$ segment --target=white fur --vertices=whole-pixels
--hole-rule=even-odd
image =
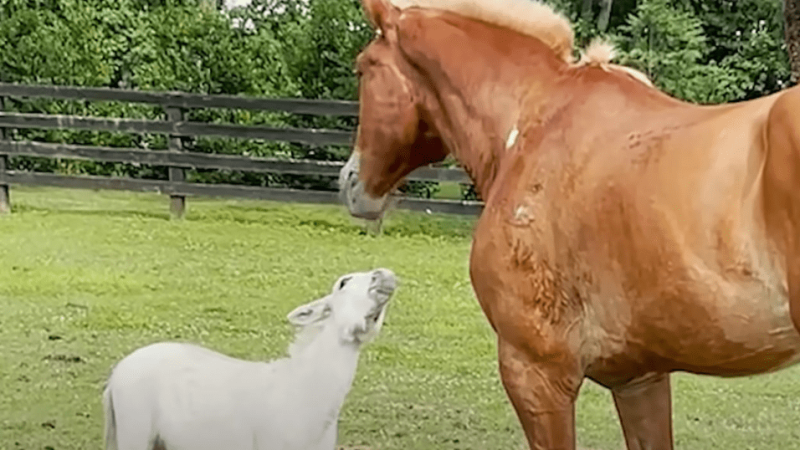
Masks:
[[[288,320],[299,328],[298,336],[290,348],[290,356],[267,363],[236,359],[196,345],[171,342],[158,343],[140,348],[121,360],[113,370],[104,390],[106,450],[151,450],[157,443],[169,450],[334,450],[336,444],[338,415],[355,375],[361,345],[375,338],[383,324],[387,304],[396,286],[395,274],[385,268],[372,271],[349,274],[337,280],[330,295],[298,307],[288,315]]]

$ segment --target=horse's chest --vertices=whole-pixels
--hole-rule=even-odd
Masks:
[[[547,330],[554,331],[563,323],[571,322],[579,313],[579,298],[570,279],[578,272],[562,266],[556,256],[558,252],[553,235],[552,223],[547,216],[547,208],[543,207],[535,192],[525,196],[508,197],[503,201],[489,204],[476,228],[471,252],[470,269],[472,283],[478,300],[489,321],[504,340],[541,341]]]

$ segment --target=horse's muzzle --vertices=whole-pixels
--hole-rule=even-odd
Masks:
[[[359,153],[356,149],[351,155],[345,166],[341,169],[339,177],[340,198],[347,207],[351,215],[358,218],[369,220],[376,220],[380,219],[384,212],[387,205],[387,195],[379,198],[374,198],[365,192],[363,183],[359,179],[358,175],[360,166],[359,161]]]

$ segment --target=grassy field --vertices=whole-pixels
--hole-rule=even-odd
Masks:
[[[381,449],[522,449],[523,437],[497,377],[493,335],[472,294],[466,270],[472,225],[469,219],[395,212],[381,236],[366,236],[341,208],[237,201],[190,200],[186,221],[168,221],[166,199],[158,195],[14,188],[14,215],[0,218],[0,450],[60,450],[101,448],[102,429],[100,390],[111,365],[134,348],[154,341],[172,339],[194,341],[242,358],[269,359],[283,355],[292,333],[284,317],[294,306],[322,295],[341,273],[383,266],[396,270],[402,281],[381,336],[363,352],[355,384],[340,418],[340,444]],[[800,371],[793,369],[766,376],[728,380],[679,374],[674,377],[674,415],[678,449],[800,449]],[[609,393],[588,381],[581,394],[578,412],[580,444],[594,449],[619,450],[621,435]]]

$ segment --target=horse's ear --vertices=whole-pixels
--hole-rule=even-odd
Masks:
[[[392,4],[390,0],[362,0],[363,5],[367,18],[371,23],[375,29],[385,33],[388,27],[394,23],[399,12],[398,8]]]
[[[330,308],[327,297],[325,297],[297,307],[286,316],[289,322],[296,326],[305,326],[321,320],[327,317],[330,313]]]

